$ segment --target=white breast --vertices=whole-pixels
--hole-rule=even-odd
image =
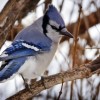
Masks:
[[[58,44],[56,43],[54,44],[53,45],[50,52],[42,53],[44,54],[39,54],[35,56],[28,57],[27,61],[25,62],[18,72],[19,73],[21,73],[22,74],[24,78],[29,79],[37,78],[37,77],[42,75],[50,63],[56,51],[57,47]]]

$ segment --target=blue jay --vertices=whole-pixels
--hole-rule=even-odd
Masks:
[[[69,37],[72,38],[73,38],[72,34],[66,30],[64,22],[63,20],[56,8],[52,5],[49,5],[48,10],[47,8],[45,15],[38,19],[31,25],[19,32],[12,43],[0,56],[0,61],[2,61],[3,62],[0,68],[0,82],[4,82],[4,80],[10,79],[16,74],[20,74],[22,75],[24,79],[30,80],[42,75],[50,63],[55,54],[60,38],[64,35]]]

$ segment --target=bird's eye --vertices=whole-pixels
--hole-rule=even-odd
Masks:
[[[61,30],[63,27],[60,26],[60,25],[57,27],[53,25],[48,24],[53,28],[51,29],[53,29],[57,31],[57,32]]]
[[[65,26],[61,27],[62,26],[59,26],[59,30],[63,30],[61,29],[65,28]]]
[[[60,31],[62,29],[60,25],[59,28]]]
[[[51,26],[53,29],[57,29],[55,26],[51,25]]]

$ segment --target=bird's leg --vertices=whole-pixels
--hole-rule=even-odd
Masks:
[[[30,85],[27,83],[29,83],[27,79],[24,78],[22,74],[20,74],[24,82],[24,84],[25,88],[29,90],[30,93],[32,93]]]
[[[45,77],[41,76],[41,81],[45,89],[47,89],[44,83],[44,78]]]

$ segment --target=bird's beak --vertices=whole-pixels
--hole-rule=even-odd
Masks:
[[[73,38],[73,35],[69,32],[68,32],[66,28],[63,28],[60,32],[61,34],[67,36],[71,38]]]

